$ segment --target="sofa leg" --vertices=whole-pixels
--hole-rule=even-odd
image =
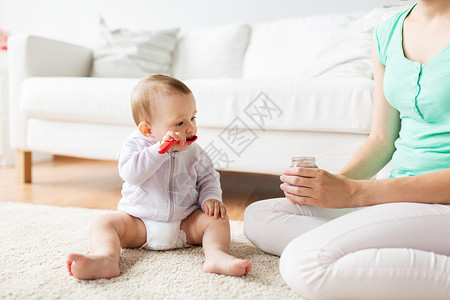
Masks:
[[[16,163],[17,181],[20,183],[31,183],[32,179],[32,153],[29,151],[16,150]]]

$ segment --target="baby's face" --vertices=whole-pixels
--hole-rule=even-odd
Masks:
[[[180,132],[185,135],[188,140],[197,134],[196,117],[197,112],[195,99],[192,94],[171,94],[173,95],[161,96],[154,103],[154,110],[152,123],[151,125],[154,138],[155,141],[161,141],[168,131]]]

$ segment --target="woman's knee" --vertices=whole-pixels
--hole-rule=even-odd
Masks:
[[[248,206],[247,207],[244,212],[244,230],[246,227],[250,227],[250,224],[254,222],[257,216],[257,212],[259,209],[260,201],[252,203]]]
[[[263,222],[264,218],[267,214],[267,209],[264,201],[258,201],[251,204],[245,209],[244,216],[244,224],[243,222],[244,232],[245,236],[251,241],[253,240],[255,235],[259,235],[260,230],[260,226]]]
[[[296,292],[304,297],[313,299],[321,295],[321,290],[324,277],[328,267],[332,262],[331,260],[329,263],[318,260],[319,252],[305,245],[298,245],[300,244],[295,242],[303,237],[299,237],[286,246],[280,258],[279,268],[281,276],[288,286]]]
[[[274,241],[274,234],[279,233],[280,228],[275,228],[274,220],[278,218],[273,208],[280,199],[271,199],[269,200],[257,201],[247,207],[244,214],[244,233],[249,241],[262,250],[276,255],[280,255],[282,250],[278,247],[276,239]]]
[[[263,200],[255,202],[248,206],[245,211],[244,216],[244,229],[247,229],[249,233],[253,232],[253,229],[257,229],[261,226],[267,226],[275,218],[274,214],[300,215],[301,213],[297,205],[293,204],[285,198],[275,198],[273,199]]]

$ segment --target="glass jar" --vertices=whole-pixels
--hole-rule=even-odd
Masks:
[[[292,157],[291,159],[291,163],[290,167],[300,167],[313,168],[317,168],[315,157],[307,156],[301,156],[297,157]]]

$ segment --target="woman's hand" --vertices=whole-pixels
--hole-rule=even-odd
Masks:
[[[284,192],[287,199],[295,204],[306,204],[319,207],[336,208],[340,208],[359,207],[356,194],[358,189],[358,182],[341,175],[332,174],[324,170],[315,168],[310,168],[295,167],[288,168],[280,178],[283,183],[279,186]]]
[[[226,216],[226,208],[223,203],[217,200],[211,199],[204,201],[203,208],[203,210],[207,215],[212,216],[216,219],[220,218],[224,219]]]

